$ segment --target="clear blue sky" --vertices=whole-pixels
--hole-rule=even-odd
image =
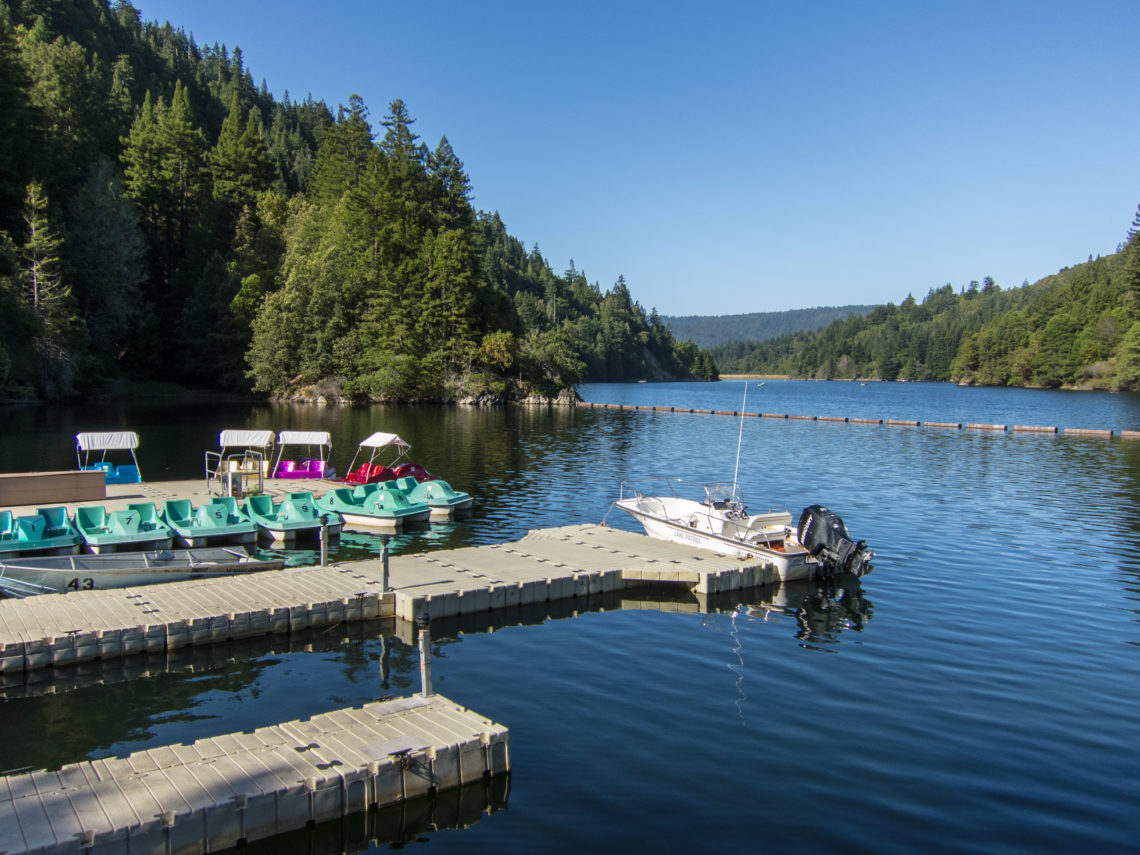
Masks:
[[[472,180],[476,208],[500,213],[510,233],[541,250],[557,273],[574,263],[605,290],[623,274],[636,300],[667,315],[718,314],[921,299],[931,288],[993,276],[1003,288],[1030,282],[1094,255],[1115,252],[1140,204],[1140,2],[1133,0],[894,2],[687,2],[437,0],[433,2],[254,0],[136,0],[145,20],[172,21],[202,44],[239,46],[256,82],[298,101],[310,93],[335,108],[355,93],[363,96],[377,130],[391,100],[402,97],[429,147],[446,134]]]

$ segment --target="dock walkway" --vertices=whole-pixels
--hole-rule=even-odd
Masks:
[[[655,582],[678,583],[705,595],[775,582],[775,572],[763,562],[719,555],[600,525],[585,525],[533,531],[517,542],[390,557],[388,591],[383,590],[383,565],[380,559],[345,562],[324,567],[290,569],[131,588],[83,591],[0,601],[0,673],[10,674],[40,668],[297,630],[319,629],[337,624],[396,616],[412,621],[426,612],[432,619],[591,595]]]
[[[303,827],[310,823],[338,818],[506,773],[510,767],[507,729],[441,696],[433,695],[378,702],[264,728],[136,752],[124,757],[69,764],[54,773],[42,770],[0,777],[0,852],[58,855],[80,851],[102,855],[167,855],[216,851]]]

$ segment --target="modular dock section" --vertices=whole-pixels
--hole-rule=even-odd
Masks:
[[[774,568],[758,559],[738,559],[597,524],[533,531],[517,542],[391,557],[389,564],[389,591],[384,590],[381,559],[339,563],[322,568],[300,568],[121,589],[80,591],[0,601],[0,672],[10,674],[42,668],[297,630],[319,629],[341,623],[396,616],[412,621],[426,613],[433,619],[590,595],[652,583],[678,583],[705,595],[775,582]]]
[[[101,855],[174,855],[211,852],[408,799],[506,773],[509,768],[508,734],[504,728],[440,696],[415,696],[336,711],[260,729],[199,740],[191,744],[148,749],[123,757],[71,764],[53,772],[33,771],[0,778],[0,852],[57,855],[79,851]]]

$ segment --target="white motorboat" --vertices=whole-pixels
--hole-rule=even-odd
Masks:
[[[796,527],[792,527],[793,515],[785,509],[750,514],[735,482],[697,484],[680,479],[661,478],[622,482],[620,498],[615,505],[639,521],[649,536],[747,559],[759,559],[772,566],[782,581],[809,580],[844,573],[860,575],[870,572],[873,553],[867,550],[864,541],[852,541],[841,518],[823,506],[814,505],[804,509]]]

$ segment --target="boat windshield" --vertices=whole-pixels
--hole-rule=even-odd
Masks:
[[[732,482],[719,482],[705,485],[706,502],[715,508],[739,507],[743,508],[744,503],[743,498],[739,491],[738,485]]]

